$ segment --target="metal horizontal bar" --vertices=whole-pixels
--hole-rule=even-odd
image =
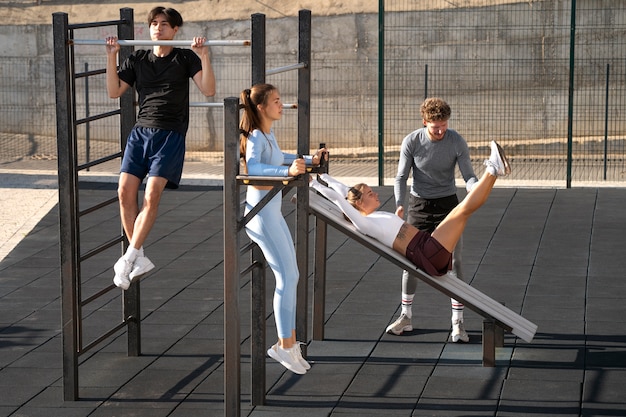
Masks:
[[[110,161],[114,159],[119,158],[123,155],[121,151],[114,154],[95,160],[89,162],[84,164],[80,165],[77,166],[77,170],[80,171],[84,170],[103,163]]]
[[[120,243],[124,240],[124,236],[120,236],[110,240],[87,252],[81,255],[80,262],[83,262],[92,257]]]
[[[77,79],[93,76],[107,73],[105,68],[100,68],[102,69],[98,69],[79,73],[75,73],[74,78]]]
[[[223,108],[224,106],[223,102],[190,102],[189,105],[191,107],[202,107],[219,108]],[[290,104],[286,103],[282,105],[284,109],[297,109],[297,104]]]
[[[308,66],[304,63],[296,63],[298,64],[286,65],[288,66],[279,67],[272,69],[266,71],[266,75],[272,75],[288,71],[302,68],[306,68]]]
[[[118,40],[118,43],[122,46],[175,46],[190,47],[194,40],[162,40],[158,41],[146,40]],[[206,46],[251,46],[251,40],[208,40],[203,44]],[[69,39],[69,45],[105,45],[107,40],[101,39],[97,40],[81,39]]]
[[[242,255],[251,250],[252,250],[255,245],[255,243],[251,241],[247,243],[247,244],[240,248],[240,255]]]
[[[99,291],[93,294],[87,298],[83,300],[80,303],[81,308],[85,307],[107,293],[108,293],[113,290],[117,289],[118,288],[112,285],[103,288]]]
[[[76,120],[75,124],[78,125],[93,121],[98,120],[117,115],[121,114],[121,110],[119,108],[118,110],[114,110],[109,112],[103,113],[80,119]]]
[[[80,348],[78,354],[81,355],[87,352],[99,344],[110,336],[114,334],[123,328],[128,324],[126,322],[122,322],[117,325],[87,345]]]
[[[95,28],[99,27],[112,26],[117,26],[128,22],[124,20],[113,20],[111,21],[93,22],[73,24],[68,24],[68,29],[72,30],[77,29]]]
[[[91,213],[109,205],[113,204],[118,202],[119,199],[117,195],[116,196],[88,208],[84,210],[79,212],[79,217],[81,217]]]
[[[246,275],[256,268],[261,268],[263,267],[263,263],[259,262],[253,262],[252,264],[240,271],[240,276],[244,276]]]
[[[191,107],[204,107],[219,108],[223,108],[224,105],[223,102],[190,102],[189,105]]]

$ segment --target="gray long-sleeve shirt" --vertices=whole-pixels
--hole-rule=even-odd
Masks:
[[[421,128],[406,136],[402,141],[398,170],[394,185],[394,193],[397,206],[404,206],[406,194],[408,176],[411,171],[413,180],[410,192],[415,196],[428,199],[440,198],[456,194],[455,175],[455,168],[457,164],[466,184],[473,178],[472,182],[477,180],[471,164],[468,145],[461,135],[451,128],[447,130],[443,139],[439,141],[431,141],[425,128]]]

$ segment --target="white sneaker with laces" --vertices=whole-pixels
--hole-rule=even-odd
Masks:
[[[126,290],[129,288],[131,281],[129,277],[133,267],[133,263],[129,262],[124,257],[120,257],[113,267],[115,274],[113,281],[116,286]]]
[[[395,321],[386,328],[386,333],[390,334],[399,335],[406,331],[413,331],[412,320],[406,314],[402,313]]]
[[[278,345],[278,343],[268,349],[267,353],[270,357],[283,365],[284,367],[293,372],[301,375],[306,374],[306,369],[300,364],[297,352],[295,351],[299,350],[299,346],[294,346],[288,349],[284,349]]]
[[[511,168],[507,158],[501,146],[494,141],[491,141],[490,145],[491,149],[491,154],[488,160],[486,160],[484,164],[487,166],[492,166],[496,171],[497,176],[505,176],[511,174]]]
[[[465,343],[469,342],[469,337],[464,328],[464,323],[462,319],[452,321],[452,331],[450,337],[452,342],[456,343],[460,341]]]
[[[129,278],[131,281],[136,278],[139,278],[144,275],[151,271],[155,266],[146,256],[141,256],[137,258],[133,264],[133,268],[129,274]]]
[[[296,342],[296,345],[293,347],[296,348],[296,354],[297,354],[300,365],[302,365],[303,368],[308,371],[311,367],[311,366],[308,361],[303,358],[302,354],[301,345],[305,343],[301,342]]]

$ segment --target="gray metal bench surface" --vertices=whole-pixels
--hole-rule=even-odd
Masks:
[[[510,332],[527,342],[531,342],[537,330],[536,325],[465,282],[448,274],[440,277],[434,277],[427,274],[418,268],[404,257],[375,239],[361,233],[344,216],[342,211],[333,203],[313,190],[309,192],[309,210],[318,220],[316,227],[315,260],[315,272],[313,324],[313,339],[323,340],[324,302],[326,247],[326,224],[330,224],[334,228],[390,261],[450,297],[460,301],[466,306],[485,318],[487,323],[483,326],[483,365],[488,366],[495,366],[495,345],[502,346],[502,341],[496,333],[496,327]]]

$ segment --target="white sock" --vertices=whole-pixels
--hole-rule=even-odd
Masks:
[[[487,172],[494,176],[498,176],[497,169],[495,165],[489,161],[485,161],[486,169]]]
[[[463,320],[463,317],[464,305],[456,300],[451,298],[452,314],[452,319],[450,319],[454,322],[458,320]]]
[[[415,294],[408,294],[402,293],[401,312],[403,314],[405,314],[408,318],[412,318],[412,305]]]
[[[135,248],[131,246],[129,246],[124,256],[125,259],[130,262],[134,262],[137,257],[139,256],[140,250]]]

